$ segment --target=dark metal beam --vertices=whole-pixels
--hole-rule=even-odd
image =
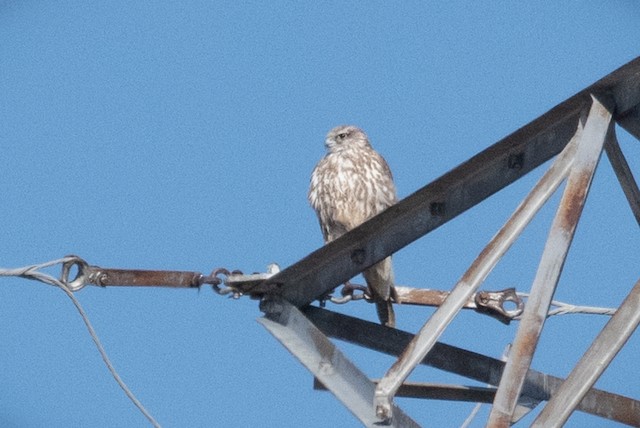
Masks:
[[[605,150],[616,175],[621,185],[623,191],[629,203],[631,209],[639,225],[640,225],[640,190],[637,183],[615,136],[615,129],[608,136],[607,142],[605,146]],[[640,123],[640,117],[638,121]]]
[[[640,103],[636,107],[627,111],[623,114],[616,116],[616,120],[619,125],[636,138],[640,140]]]
[[[406,332],[312,306],[309,306],[302,311],[324,334],[331,337],[391,355],[397,356],[403,351],[413,338],[411,333]],[[505,363],[497,359],[438,342],[421,363],[488,384],[498,386]],[[592,388],[585,396],[576,409],[580,411],[632,426],[640,426],[640,401],[631,398]],[[563,379],[538,372],[534,370],[529,370],[522,391],[521,400],[529,399],[537,401],[548,400],[561,386]]]
[[[261,303],[267,315],[257,320],[298,359],[314,376],[318,377],[321,381],[365,426],[372,427],[376,425],[377,419],[373,407],[374,384],[348,359],[343,355],[329,339],[302,314],[298,308],[281,299],[272,299]],[[393,421],[392,427],[415,428],[420,426],[396,406],[393,411],[398,413],[398,419]]]
[[[505,224],[493,237],[454,286],[449,296],[422,327],[400,358],[390,367],[376,388],[376,407],[379,413],[387,418],[391,417],[390,412],[395,390],[403,383],[419,362],[423,359],[458,312],[471,293],[474,293],[513,244],[537,213],[565,179],[572,167],[583,133],[583,128],[581,123],[573,138],[524,200],[520,203],[515,211]]]
[[[523,176],[560,152],[574,134],[579,116],[591,103],[591,93],[603,99],[621,118],[640,103],[640,58],[637,58],[599,81],[563,102],[535,120],[475,156],[342,237],[321,248],[257,286],[252,293],[255,297],[267,293],[277,293],[296,306],[304,306],[319,298],[365,269],[452,219]]]
[[[491,403],[494,398],[496,390],[495,388],[455,385],[447,385],[430,383],[404,382],[396,394],[397,397],[429,399],[486,403]],[[315,390],[329,390],[318,378],[314,378],[314,384],[313,386]],[[372,380],[375,385],[377,380]]]

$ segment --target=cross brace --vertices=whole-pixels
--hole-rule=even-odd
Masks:
[[[513,419],[515,409],[526,388],[531,373],[529,366],[598,161],[607,136],[607,152],[634,212],[638,216],[640,204],[638,187],[619,152],[610,124],[614,121],[640,139],[640,58],[637,58],[549,111],[537,119],[353,230],[258,285],[252,292],[255,297],[278,296],[298,307],[304,307],[367,268],[455,217],[521,177],[554,156],[566,150],[556,161],[557,169],[563,169],[563,173],[551,174],[549,189],[556,187],[567,177],[567,185],[543,255],[530,297],[531,307],[526,309],[511,356],[500,376],[489,426],[508,426]],[[515,224],[514,232],[506,232],[503,247],[493,254],[488,254],[471,281],[461,281],[434,315],[435,322],[418,336],[423,342],[416,349],[415,342],[403,356],[411,357],[403,367],[393,367],[377,386],[374,403],[377,417],[385,422],[394,423],[393,395],[408,373],[435,347],[437,338],[486,275],[484,268],[490,269],[509,246],[514,233],[529,221],[525,214],[522,221]],[[632,399],[624,411],[629,413],[629,407],[637,410],[637,402]],[[615,408],[623,401],[618,396],[610,406]],[[541,192],[538,205],[549,196]],[[570,140],[579,141],[573,149]],[[572,159],[563,163],[563,155]],[[633,423],[639,423],[635,414]]]

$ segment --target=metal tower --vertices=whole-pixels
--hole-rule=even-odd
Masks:
[[[493,403],[487,426],[507,427],[540,402],[547,402],[533,426],[561,426],[575,409],[634,426],[640,426],[640,401],[593,388],[594,384],[640,323],[640,281],[630,287],[629,294],[565,380],[531,370],[530,365],[599,160],[604,150],[613,167],[635,217],[640,224],[640,191],[616,140],[615,129],[616,124],[640,140],[640,58],[637,58],[553,108],[541,116],[337,240],[319,249],[288,268],[241,291],[261,299],[261,310],[266,314],[260,321],[291,353],[365,425],[419,426],[394,403],[394,396],[410,389],[413,395],[449,397],[458,394]],[[309,305],[365,269],[432,231],[554,157],[553,163],[506,223],[490,241],[416,335],[393,329]],[[563,182],[564,189],[507,362],[436,342],[440,336],[538,211]],[[399,357],[377,384],[370,380],[330,341],[331,337]],[[418,364],[426,364],[496,386],[489,389],[468,390],[403,383]]]

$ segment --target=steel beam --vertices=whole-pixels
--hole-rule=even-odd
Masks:
[[[609,97],[612,109],[621,117],[633,110],[640,102],[640,59],[639,57],[553,108],[543,115],[462,164],[342,237],[317,250],[295,264],[275,275],[253,290],[254,296],[273,293],[280,294],[296,306],[303,306],[325,295],[338,285],[345,282],[363,270],[452,219],[523,176],[562,151],[574,133],[580,112],[590,105],[590,93]]]
[[[330,340],[307,319],[298,309],[282,299],[272,299],[262,303],[262,308],[266,313],[266,317],[257,320],[275,337],[356,416],[365,426],[374,427],[377,421],[372,408],[374,385],[355,365],[340,352]],[[393,410],[400,416],[393,426],[398,427],[420,427],[397,407]]]
[[[576,153],[564,193],[552,225],[521,321],[515,340],[500,383],[489,419],[489,427],[509,427],[511,422],[526,375],[531,363],[568,251],[572,241],[609,128],[611,124],[611,113],[594,97],[593,102],[586,122],[581,141]]]
[[[400,386],[430,350],[449,324],[478,288],[541,208],[564,180],[572,164],[572,160],[582,133],[582,125],[579,123],[574,137],[505,224],[490,241],[453,288],[450,294],[421,329],[394,365],[389,369],[376,388],[375,401],[376,412],[383,421],[392,418],[391,410],[393,397]]]
[[[414,336],[410,333],[316,307],[310,306],[304,309],[304,314],[327,336],[394,356],[398,356],[406,347]],[[500,382],[505,363],[500,360],[442,343],[438,342],[422,362],[422,364],[469,378],[485,384],[496,385]],[[592,388],[587,393],[578,406],[577,410],[632,426],[640,426],[640,401],[616,394]],[[539,401],[548,400],[561,386],[563,379],[541,373],[530,369],[526,376],[520,399],[522,403],[533,406]]]
[[[443,400],[482,403],[491,403],[495,395],[496,388],[479,387],[475,386],[453,385],[429,383],[411,382],[406,382],[398,389],[397,397]],[[323,391],[328,389],[315,377],[313,389]],[[374,384],[379,381],[373,380]]]
[[[617,123],[637,139],[640,140],[640,103],[633,108],[621,114],[617,114],[616,117]]]
[[[616,175],[619,181],[633,213],[640,226],[640,191],[629,166],[623,154],[616,138],[614,129],[613,127],[605,146],[605,150]],[[638,121],[640,126],[640,117]]]
[[[606,325],[557,391],[533,423],[531,427],[559,427],[563,425],[588,391],[595,383],[635,330],[640,322],[640,279]]]
[[[255,297],[271,296],[268,300],[274,302],[280,297],[296,306],[302,307],[324,296],[338,285],[345,282],[363,270],[447,222],[523,176],[562,151],[572,136],[581,113],[590,105],[592,94],[600,98],[610,112],[615,112],[616,122],[640,139],[640,58],[637,58],[550,110],[540,117],[462,164],[342,237],[319,249],[288,268],[257,285],[247,293]],[[261,322],[281,337],[284,343],[291,341],[299,344],[304,341],[305,334],[314,334],[302,320],[293,323],[303,327],[299,331],[288,324],[288,315],[284,318],[272,311]],[[510,396],[506,401],[510,406],[517,402],[521,390],[526,392],[528,361],[517,368],[502,381],[520,384],[511,390],[512,398],[501,383],[495,401],[505,400],[500,395]],[[335,386],[329,386],[335,393],[352,383],[364,387],[368,396],[373,385],[368,381],[359,385],[358,375],[351,376],[351,371],[347,369],[344,380],[329,379]],[[312,367],[319,355],[321,361],[324,354],[307,343],[307,349],[295,354]],[[557,216],[556,221],[572,223],[575,210],[567,210],[563,216]],[[300,318],[299,313],[290,309],[284,302],[282,313],[290,313],[295,321]],[[604,401],[598,397],[590,406],[597,409]],[[544,298],[534,297],[540,301],[534,305],[538,310],[544,306]],[[572,175],[568,187],[584,178]],[[634,407],[630,418],[635,418],[638,407]],[[403,418],[404,414],[394,410],[394,416]],[[523,362],[521,348],[516,358]],[[608,403],[617,409],[619,401]],[[629,413],[626,403],[621,411]],[[321,335],[319,344],[327,338]],[[341,399],[350,400],[343,393]],[[513,371],[507,362],[507,371]],[[637,424],[639,419],[629,419]],[[363,416],[370,423],[370,416]],[[583,404],[593,391],[584,398]],[[579,192],[570,192],[574,197]]]

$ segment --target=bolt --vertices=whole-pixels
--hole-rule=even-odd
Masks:
[[[519,153],[515,154],[511,154],[508,159],[508,168],[511,169],[518,170],[522,169],[522,168],[524,164],[524,153]]]
[[[439,217],[444,215],[445,208],[445,204],[442,202],[432,202],[430,205],[430,214],[433,216]]]
[[[284,307],[282,303],[275,299],[266,297],[260,301],[259,309],[264,313],[269,316],[278,316],[284,311]]]
[[[363,264],[365,260],[365,254],[366,254],[364,249],[355,249],[351,254],[351,259],[354,263],[359,264]]]
[[[382,425],[390,425],[391,421],[390,409],[389,407],[382,404],[380,404],[376,406],[376,417],[380,420]]]

